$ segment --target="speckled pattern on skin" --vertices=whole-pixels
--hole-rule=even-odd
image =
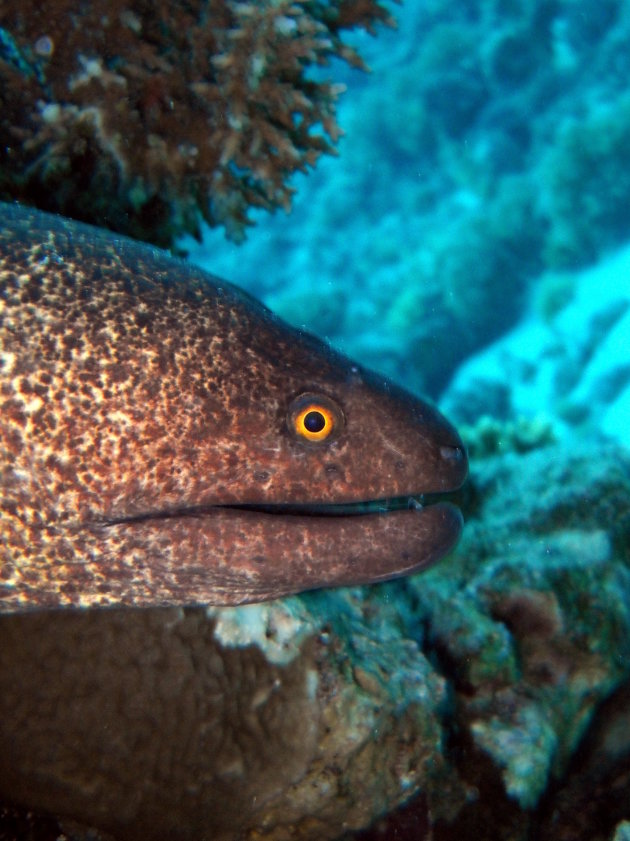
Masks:
[[[381,580],[430,564],[452,546],[462,526],[458,511],[447,504],[370,516],[308,516],[214,507],[248,503],[338,503],[450,490],[460,485],[466,475],[466,458],[458,435],[434,409],[287,325],[243,292],[153,248],[66,220],[10,205],[0,205],[0,606],[4,610],[43,605],[229,603],[259,600],[316,586]],[[340,407],[346,424],[327,441],[312,443],[297,437],[286,424],[290,402],[304,392],[326,395]]]

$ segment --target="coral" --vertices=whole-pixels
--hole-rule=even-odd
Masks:
[[[612,841],[630,841],[630,821],[623,821],[616,827],[614,836]]]
[[[326,65],[335,56],[363,68],[359,54],[341,40],[344,30],[357,27],[371,31],[377,22],[392,23],[384,6],[376,0],[265,0],[256,4],[234,0],[190,0],[180,3],[105,0],[87,4],[74,0],[44,2],[10,0],[0,8],[0,194],[165,245],[183,230],[197,235],[201,216],[211,225],[223,225],[235,240],[243,236],[250,208],[289,208],[291,200],[290,174],[314,165],[321,153],[331,152],[340,133],[335,117],[335,104],[343,86],[315,78],[310,68]]]
[[[575,276],[569,272],[548,272],[540,277],[533,294],[533,302],[535,311],[545,324],[552,324],[554,320],[572,300],[575,294]]]
[[[549,265],[560,267],[583,265],[595,260],[602,251],[619,245],[626,240],[630,232],[627,210],[630,187],[630,96],[623,94],[610,103],[593,105],[582,118],[566,120],[558,132],[555,142],[541,165],[542,205],[550,221],[550,233],[546,247],[546,258]]]
[[[410,580],[427,639],[424,650],[430,658],[430,647],[455,693],[453,731],[461,752],[460,771],[478,791],[478,803],[470,802],[460,814],[448,838],[490,812],[498,820],[506,807],[510,825],[482,838],[579,837],[557,830],[515,834],[514,825],[526,826],[530,809],[535,821],[555,820],[555,787],[569,775],[577,751],[602,701],[630,680],[630,572],[627,563],[629,485],[629,459],[615,446],[591,439],[568,445],[550,444],[542,449],[477,460],[470,494],[476,498],[475,511],[470,511],[462,541],[450,561]],[[628,740],[606,767],[605,774],[621,774],[628,762]],[[594,799],[582,786],[572,799],[565,797],[567,819],[574,819],[575,803]],[[627,805],[605,819],[611,822],[629,816]],[[603,771],[595,756],[593,775]]]
[[[630,445],[630,428],[627,421],[630,404],[630,358],[628,342],[630,327],[630,290],[627,279],[630,249],[626,246],[595,267],[578,272],[548,273],[540,277],[536,293],[530,297],[531,309],[520,325],[492,345],[463,364],[442,399],[442,407],[448,416],[475,428],[465,433],[475,455],[513,448],[524,451],[527,437],[535,444],[537,427],[544,432],[536,418],[549,418],[556,436],[583,434],[587,430],[614,437],[628,449]],[[515,431],[521,440],[519,446],[514,439]],[[490,415],[493,420],[483,421],[483,415]],[[530,433],[526,432],[526,424],[532,424]]]
[[[626,682],[607,699],[598,709],[585,739],[565,781],[551,803],[547,804],[531,834],[532,838],[552,838],[556,841],[573,841],[584,838],[590,841],[630,841],[630,827],[628,807],[628,793],[630,782],[630,684]]]
[[[500,420],[489,415],[482,415],[473,426],[464,425],[460,427],[460,432],[465,442],[470,456],[476,458],[481,458],[512,451],[522,453],[548,445],[555,440],[552,422],[546,417],[541,416],[531,417],[519,416],[514,419]]]

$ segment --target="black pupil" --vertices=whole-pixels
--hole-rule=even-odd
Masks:
[[[314,433],[320,432],[325,426],[326,422],[324,415],[318,411],[309,411],[304,418],[304,425],[307,431]]]

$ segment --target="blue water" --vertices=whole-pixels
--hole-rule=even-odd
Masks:
[[[255,293],[289,321],[323,336],[342,350],[415,390],[442,401],[455,419],[473,423],[482,415],[546,417],[559,435],[596,427],[630,445],[630,253],[623,250],[630,237],[630,96],[626,91],[630,68],[630,10],[624,4],[607,3],[409,3],[396,10],[398,30],[380,28],[377,39],[366,35],[354,39],[373,71],[368,75],[335,64],[329,72],[349,86],[339,105],[339,122],[346,133],[339,144],[339,157],[323,157],[314,171],[294,179],[296,193],[291,216],[255,214],[244,245],[228,243],[222,230],[205,230],[203,246],[187,240],[192,259]]]

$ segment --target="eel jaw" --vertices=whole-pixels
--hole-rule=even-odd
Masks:
[[[315,588],[368,584],[407,575],[435,563],[453,548],[461,533],[463,521],[459,509],[449,502],[421,503],[415,496],[396,499],[340,505],[221,505],[190,508],[111,520],[96,527],[102,539],[110,542],[110,552],[117,557],[125,557],[133,569],[134,586],[129,595],[122,582],[113,582],[117,600],[134,604],[185,604],[198,603],[231,605],[263,601]],[[150,588],[142,590],[144,578],[150,581]]]
[[[246,511],[274,516],[343,517],[374,515],[383,515],[395,511],[411,510],[420,511],[429,505],[434,505],[444,501],[448,494],[443,493],[416,494],[355,502],[335,503],[306,502],[290,503],[240,503],[236,502],[186,506],[107,518],[100,522],[105,526],[114,526],[146,521],[191,517],[196,518],[215,515],[220,511]]]

